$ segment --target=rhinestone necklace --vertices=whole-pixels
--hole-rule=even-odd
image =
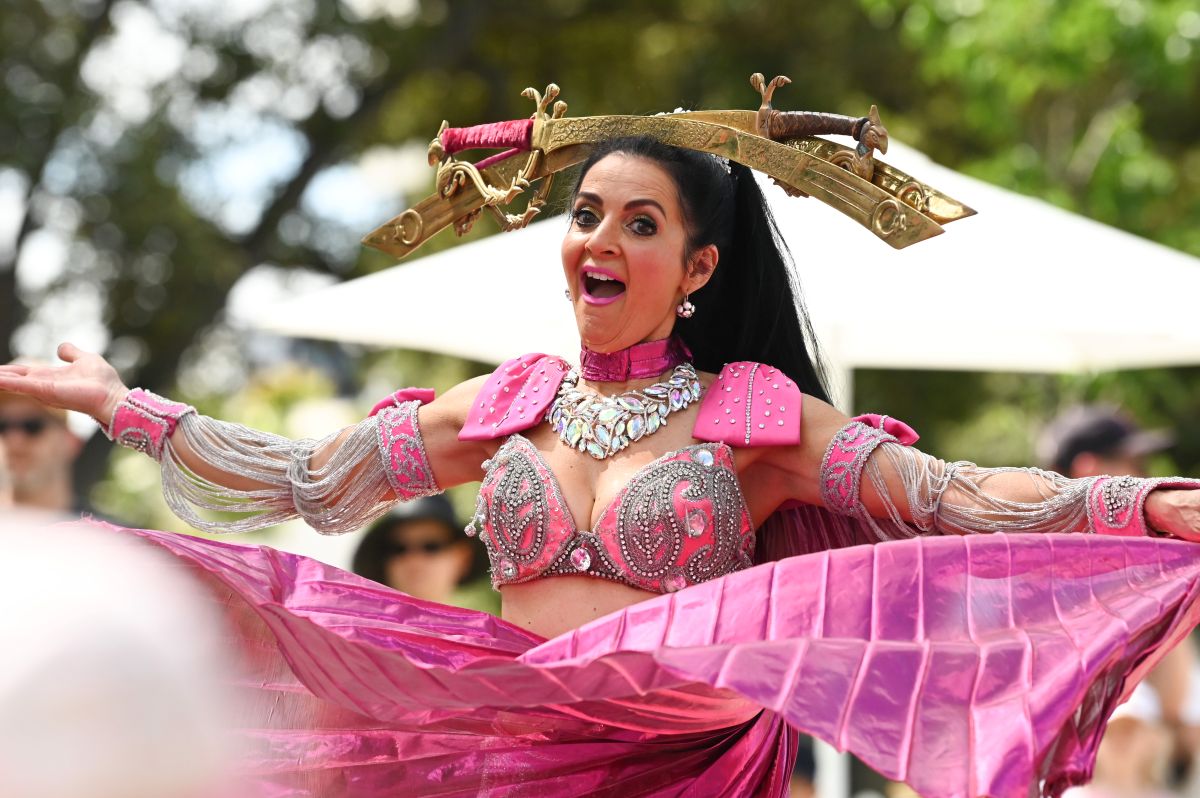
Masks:
[[[665,425],[670,414],[684,409],[701,397],[702,387],[693,364],[684,363],[677,366],[666,381],[611,397],[578,388],[579,374],[573,369],[565,376],[549,412],[549,422],[565,444],[598,459],[605,459],[645,436],[652,434]]]

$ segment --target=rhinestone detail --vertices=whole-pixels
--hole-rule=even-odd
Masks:
[[[571,565],[578,571],[586,571],[590,568],[592,560],[590,553],[586,548],[582,546],[573,550],[569,557]]]
[[[627,392],[617,396],[605,396],[578,387],[579,375],[573,370],[567,373],[551,406],[548,418],[550,424],[565,445],[598,459],[609,457],[665,425],[669,414],[685,409],[700,398],[703,390],[694,366],[684,363],[676,367],[668,379],[640,390]]]
[[[697,444],[669,454],[643,467],[603,510],[596,530],[575,530],[557,481],[539,451],[525,437],[513,434],[492,459],[478,495],[475,520],[491,559],[494,585],[527,581],[554,574],[587,574],[659,593],[706,581],[752,565],[754,532],[730,456],[719,462],[720,444]]]

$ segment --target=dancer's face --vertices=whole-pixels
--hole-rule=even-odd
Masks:
[[[596,352],[612,352],[645,341],[668,337],[674,327],[675,311],[682,298],[707,282],[717,258],[716,248],[710,245],[691,255],[686,252],[687,232],[675,184],[670,175],[653,161],[616,152],[598,161],[583,178],[572,206],[572,222],[562,246],[562,261],[582,343]]]

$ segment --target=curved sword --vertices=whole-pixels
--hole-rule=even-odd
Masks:
[[[544,95],[530,88],[524,93],[539,105],[532,119],[455,129],[444,126],[430,146],[430,163],[437,166],[437,192],[368,234],[362,242],[402,259],[439,231],[452,224],[460,235],[468,230],[485,208],[496,215],[504,229],[523,227],[541,209],[553,175],[585,160],[594,144],[617,136],[650,135],[666,143],[723,156],[769,175],[793,195],[816,197],[853,219],[897,250],[942,233],[941,225],[974,214],[972,209],[873,157],[874,145],[886,150],[886,134],[875,112],[861,119],[805,112],[781,112],[770,109],[770,91],[764,91],[760,111],[719,111],[685,112],[652,116],[616,116],[564,118],[566,103],[556,102],[551,113],[546,110],[559,91],[552,83]],[[858,134],[859,146],[852,149],[816,136],[792,134],[812,130]],[[512,215],[499,210],[538,181],[542,182],[522,215]],[[477,163],[457,160],[453,154],[478,147],[505,150]],[[764,125],[783,139],[778,142],[760,134]]]

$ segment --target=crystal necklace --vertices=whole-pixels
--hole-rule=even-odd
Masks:
[[[690,362],[677,365],[666,381],[611,397],[579,389],[579,374],[573,369],[564,378],[549,413],[550,424],[565,444],[598,459],[604,459],[627,447],[630,443],[653,433],[667,424],[669,414],[686,408],[701,397],[702,387],[694,367]]]

